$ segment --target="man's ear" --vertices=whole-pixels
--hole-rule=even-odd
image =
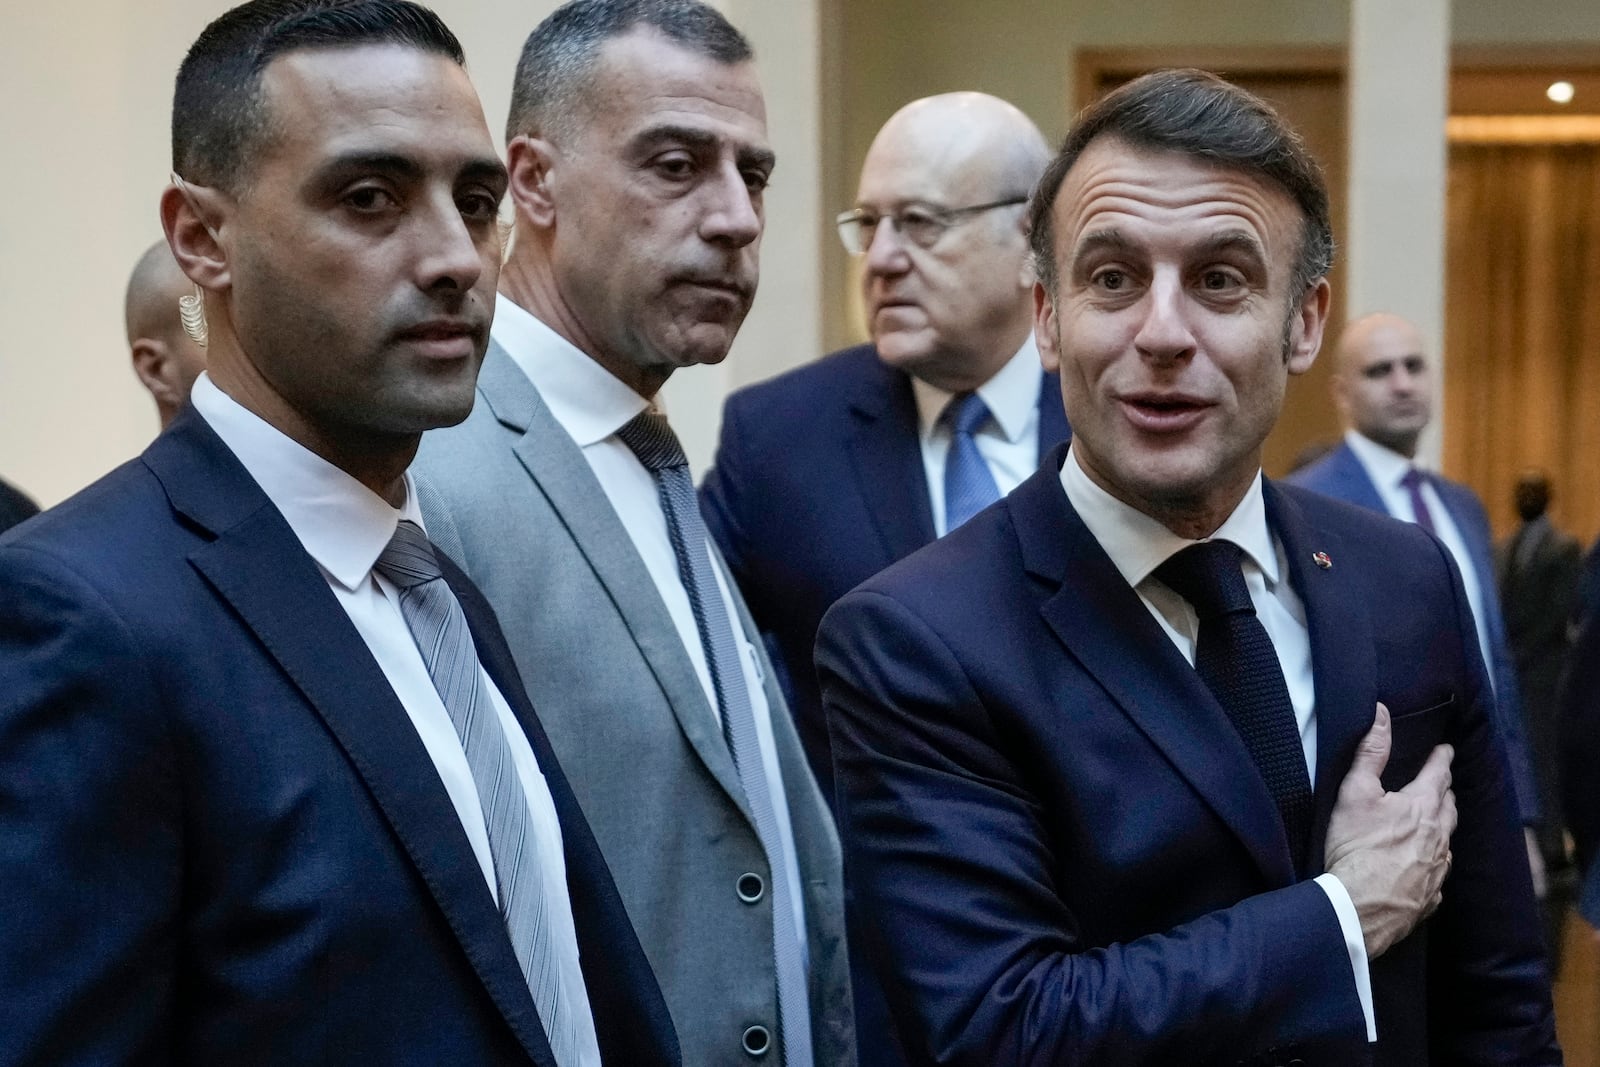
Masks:
[[[184,189],[172,183],[162,193],[159,205],[162,225],[174,258],[185,275],[206,290],[222,290],[230,284],[231,278],[226,248],[220,235],[226,227],[227,198],[218,190],[186,183]]]
[[[1311,368],[1320,349],[1331,303],[1331,286],[1325,277],[1314,282],[1300,299],[1291,333],[1287,364],[1290,373],[1296,375],[1303,374]]]
[[[151,338],[138,338],[131,344],[131,359],[136,376],[155,399],[158,407],[171,410],[181,406],[184,398],[176,361],[162,340]],[[177,309],[175,304],[171,313],[176,317]]]
[[[1035,281],[1033,285],[1034,307],[1034,334],[1043,369],[1054,374],[1060,370],[1059,330],[1054,302],[1042,283]]]
[[[551,186],[553,170],[558,158],[557,148],[546,139],[531,135],[519,135],[507,145],[507,164],[509,175],[508,191],[517,215],[526,218],[533,226],[546,227],[554,224],[556,208]]]

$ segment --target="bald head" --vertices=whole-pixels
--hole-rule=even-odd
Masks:
[[[951,392],[974,389],[988,380],[1016,353],[1031,330],[1031,272],[1024,229],[1025,199],[1050,159],[1049,147],[1036,125],[1012,104],[980,92],[957,92],[916,100],[896,112],[876,135],[864,162],[856,204],[869,218],[897,217],[896,223],[873,226],[864,251],[863,283],[869,330],[883,360]],[[902,233],[901,219],[939,220],[917,232]],[[963,209],[997,204],[972,213]]]
[[[881,128],[868,152],[864,172],[877,166],[905,171],[915,162],[923,180],[940,185],[939,192],[1006,194],[1028,194],[1050,159],[1050,148],[1034,122],[1011,103],[981,92],[954,92],[919,99],[901,108]]]
[[[1406,457],[1414,457],[1419,436],[1431,418],[1433,398],[1433,373],[1420,331],[1411,322],[1391,313],[1374,313],[1355,320],[1346,326],[1337,348],[1333,384],[1335,399],[1347,424],[1367,438]]]
[[[178,267],[164,239],[150,246],[137,262],[129,281],[125,301],[125,323],[132,362],[137,375],[155,399],[164,428],[186,401],[193,381],[205,367],[205,352],[184,334],[179,320],[178,299],[192,290],[192,284]]]

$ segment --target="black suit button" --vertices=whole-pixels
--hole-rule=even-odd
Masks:
[[[753,905],[762,900],[765,890],[764,879],[753,871],[740,875],[736,883],[736,891],[740,900],[747,904]]]
[[[764,1057],[771,1047],[771,1034],[766,1027],[759,1025],[752,1025],[745,1030],[742,1037],[743,1050],[750,1056],[756,1058]]]

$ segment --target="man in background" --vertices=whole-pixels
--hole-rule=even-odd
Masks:
[[[205,368],[205,347],[185,331],[180,317],[179,300],[194,293],[194,286],[179,268],[165,239],[150,246],[137,262],[130,277],[125,298],[125,323],[133,370],[156,403],[161,427],[165,429],[188,399],[194,381]]]
[[[1529,749],[1540,793],[1542,819],[1537,832],[1548,885],[1544,903],[1546,938],[1554,960],[1558,959],[1562,926],[1571,894],[1571,876],[1559,788],[1558,693],[1573,635],[1571,623],[1576,607],[1582,568],[1581,549],[1576,539],[1557,528],[1548,513],[1553,491],[1547,473],[1530,469],[1519,476],[1514,489],[1514,504],[1521,523],[1515,532],[1495,550],[1496,577],[1525,717]]]
[[[1486,512],[1472,489],[1415,465],[1418,442],[1433,412],[1435,375],[1419,331],[1402,317],[1378,312],[1350,322],[1340,338],[1332,382],[1334,399],[1346,425],[1345,441],[1322,459],[1290,475],[1286,481],[1421,526],[1444,542],[1462,575],[1479,646],[1493,685],[1495,720],[1503,741],[1526,835],[1529,861],[1538,895],[1545,896],[1544,863],[1536,829],[1541,822],[1540,791],[1526,737],[1520,692],[1495,580],[1492,538]]]
[[[695,0],[574,0],[552,14],[529,35],[519,63],[506,135],[515,228],[475,407],[462,426],[426,437],[417,464],[424,511],[441,547],[481,584],[498,614],[533,699],[603,848],[675,1019],[686,1061],[699,1067],[743,1067],[757,1058],[791,1067],[844,1067],[854,1060],[838,840],[755,629],[703,526],[683,453],[656,396],[674,371],[724,359],[756,292],[765,187],[773,167],[764,102],[748,41],[714,9]]]
[[[980,92],[957,92],[914,101],[893,115],[877,134],[864,161],[855,206],[838,218],[840,238],[859,263],[870,343],[848,349],[732,395],[725,406],[716,460],[701,489],[706,520],[762,630],[772,638],[790,688],[795,719],[814,771],[831,801],[832,768],[812,660],[817,627],[826,608],[852,587],[954,527],[1019,484],[1068,433],[1053,376],[1042,372],[1032,333],[1031,284],[1024,220],[1025,201],[1049,157],[1048,145],[1032,121],[1011,104]]]
[[[1263,102],[1207,73],[1169,70],[1134,80],[1087,109],[1037,186],[1028,229],[1038,265],[1035,335],[1046,367],[1058,370],[1074,439],[1002,502],[844,596],[822,621],[816,659],[831,732],[851,885],[913,1063],[976,1067],[1002,1063],[1300,1063],[1312,1067],[1560,1063],[1531,890],[1468,614],[1444,549],[1411,526],[1262,479],[1259,458],[1291,377],[1313,365],[1328,309],[1332,240],[1325,183],[1299,137]]]
[[[609,874],[480,593],[429,544],[407,471],[423,431],[465,418],[487,339],[501,250],[495,219],[506,183],[457,39],[432,12],[406,0],[252,0],[211,22],[184,57],[173,94],[172,181],[160,197],[162,223],[177,263],[204,293],[210,357],[189,404],[143,454],[0,543],[0,928],[0,1059],[10,1063],[637,1065],[680,1062],[666,1007]]]
[[[837,220],[842,243],[858,260],[871,341],[735,393],[726,403],[716,459],[700,490],[706,521],[778,659],[801,740],[831,806],[833,771],[813,661],[817,627],[827,607],[855,585],[951,529],[1019,484],[1068,433],[1054,376],[1043,373],[1032,334],[1031,271],[1023,223],[1025,201],[1048,158],[1048,147],[1035,124],[1013,105],[983,93],[957,92],[914,101],[893,115],[878,133],[864,161],[855,207]],[[860,916],[851,913],[852,975],[861,1063],[881,1067],[903,1062],[877,984],[856,951]]]

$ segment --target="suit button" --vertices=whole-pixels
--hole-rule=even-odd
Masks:
[[[740,900],[747,904],[753,905],[762,900],[765,890],[764,880],[760,875],[753,872],[749,872],[740,876],[736,883],[736,891]]]
[[[771,1046],[771,1035],[766,1027],[759,1025],[752,1025],[745,1030],[742,1037],[743,1050],[752,1057],[759,1058],[765,1056]]]

